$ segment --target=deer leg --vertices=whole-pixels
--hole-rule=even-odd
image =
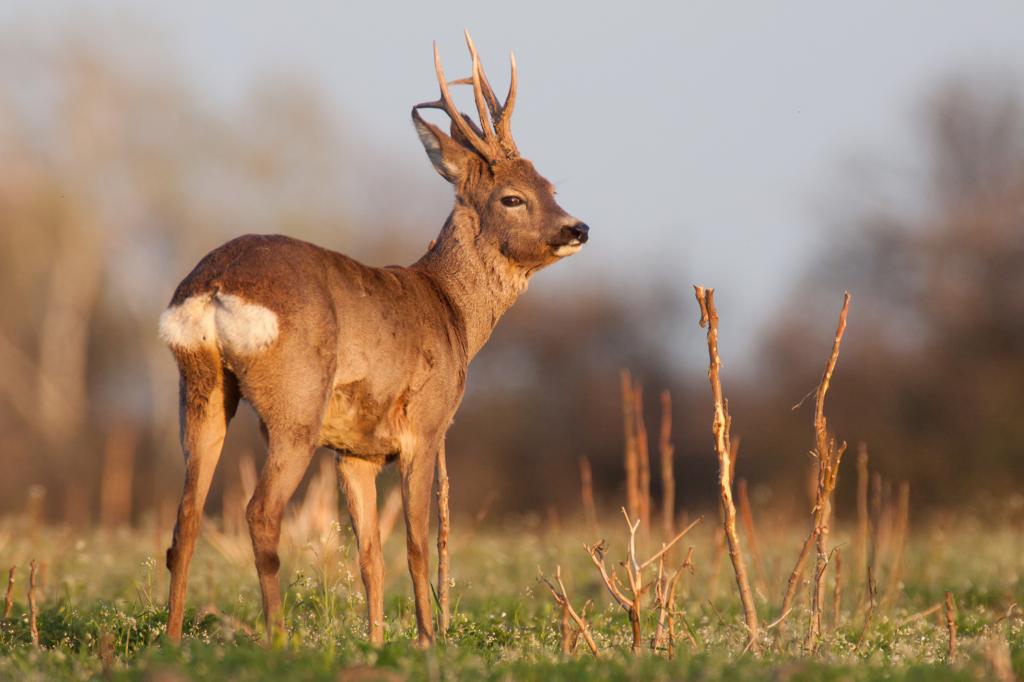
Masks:
[[[280,561],[278,551],[282,518],[287,504],[304,475],[315,450],[315,445],[309,437],[296,438],[286,428],[285,433],[277,434],[271,426],[269,436],[269,453],[252,498],[247,507],[246,512],[261,591],[268,641],[272,640],[275,633],[284,632],[284,622],[281,601],[279,578]]]
[[[204,505],[216,466],[220,457],[228,423],[233,415],[238,402],[237,386],[233,380],[226,382],[218,360],[208,357],[204,363],[195,356],[180,359],[182,371],[180,407],[182,423],[181,439],[186,465],[185,484],[179,508],[171,546],[167,551],[166,564],[171,574],[168,606],[167,639],[176,644],[181,641],[189,565],[193,555]]]
[[[429,574],[429,515],[438,446],[433,446],[408,453],[403,452],[400,460],[403,502],[406,522],[408,564],[413,584],[418,630],[418,642],[420,646],[430,646],[434,641]]]
[[[340,481],[345,494],[348,509],[358,546],[360,570],[366,594],[368,617],[368,631],[370,643],[375,646],[382,646],[384,641],[383,630],[384,617],[383,606],[383,561],[378,520],[376,478],[381,467],[376,463],[353,456],[339,456],[337,466]]]

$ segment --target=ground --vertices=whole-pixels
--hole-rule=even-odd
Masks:
[[[680,624],[672,661],[664,651],[631,656],[627,615],[611,599],[581,544],[606,537],[609,568],[625,557],[626,526],[611,513],[598,530],[551,518],[477,524],[473,519],[455,519],[452,538],[453,624],[446,642],[424,652],[412,646],[415,626],[400,523],[386,543],[388,644],[377,650],[364,643],[364,606],[351,533],[335,521],[312,523],[296,514],[284,537],[282,570],[289,636],[268,646],[263,643],[258,588],[246,535],[221,531],[219,522],[207,521],[192,568],[185,639],[180,649],[162,643],[167,577],[162,561],[170,529],[146,520],[133,529],[87,531],[34,525],[22,517],[0,521],[0,562],[18,565],[11,617],[0,624],[0,678],[21,679],[309,679],[766,679],[1012,679],[1024,675],[1024,619],[1014,605],[1024,600],[1024,527],[1018,510],[1003,510],[996,521],[946,514],[914,522],[898,576],[892,579],[900,542],[894,535],[879,547],[878,605],[860,645],[865,616],[857,574],[857,545],[852,528],[840,526],[829,539],[843,555],[842,608],[837,628],[832,626],[833,581],[829,572],[824,637],[817,655],[805,656],[801,650],[809,612],[806,577],[796,607],[785,621],[762,634],[763,655],[744,654],[745,630],[728,558],[716,560],[715,524],[703,523],[681,542],[675,565],[692,544],[695,571],[682,577],[678,605],[696,643],[685,640]],[[805,530],[799,521],[777,522],[766,514],[759,520],[761,565],[751,572],[762,625],[777,619],[781,594]],[[559,563],[575,609],[592,600],[588,615],[601,656],[596,660],[581,642],[573,655],[560,654],[560,611],[538,577],[538,566],[551,576]],[[34,557],[40,566],[39,649],[31,644],[26,594],[28,561]],[[948,661],[949,637],[943,608],[928,612],[950,590],[956,598],[959,653],[954,663]],[[647,642],[657,617],[645,595],[643,636]],[[654,550],[661,542],[642,538],[639,545]]]

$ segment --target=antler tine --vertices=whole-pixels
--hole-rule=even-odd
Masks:
[[[512,137],[510,122],[516,99],[517,85],[517,68],[514,53],[510,52],[511,73],[508,93],[502,106],[500,115],[495,123],[496,132],[500,143],[507,154],[518,155],[518,150]]]
[[[495,160],[493,146],[479,136],[468,124],[456,107],[449,92],[440,57],[439,50],[435,41],[434,46],[434,58],[436,75],[440,86],[441,100],[420,105],[422,107],[442,109],[446,112],[456,127],[477,152],[489,161]]]
[[[483,94],[491,113],[492,119],[492,123],[497,121],[500,112],[500,108],[498,102],[490,85],[474,44],[468,30],[465,31],[468,46],[474,59],[474,66],[479,65],[479,81]],[[469,84],[473,83],[472,77],[459,81]]]
[[[467,28],[465,32],[466,42],[472,58],[472,79],[474,98],[480,120],[480,125],[486,141],[493,146],[496,141],[496,136],[493,128],[494,124],[488,109],[494,99],[493,94],[490,90],[489,85],[485,86],[486,80],[476,48]],[[493,105],[490,110],[493,112]]]

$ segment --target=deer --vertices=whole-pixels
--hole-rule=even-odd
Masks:
[[[159,336],[170,349],[179,370],[180,439],[185,462],[184,487],[166,563],[170,576],[166,639],[175,644],[181,641],[188,574],[204,506],[229,424],[243,398],[255,411],[268,452],[246,512],[268,639],[284,632],[278,548],[283,514],[318,448],[332,449],[355,537],[366,600],[368,638],[375,647],[384,644],[383,562],[378,521],[376,478],[384,466],[397,463],[406,529],[407,560],[414,596],[419,646],[434,643],[429,580],[429,516],[437,458],[464,392],[468,366],[537,271],[578,252],[588,240],[589,227],[558,206],[554,187],[519,152],[509,126],[516,99],[517,71],[513,54],[507,98],[497,101],[468,30],[465,35],[472,62],[472,76],[448,83],[435,41],[434,65],[441,98],[412,107],[413,125],[434,169],[454,187],[454,205],[439,234],[422,257],[410,266],[370,267],[335,251],[282,235],[243,235],[209,252],[179,284],[159,321]],[[479,123],[456,109],[448,85],[471,85]],[[447,133],[421,116],[424,109],[441,110],[451,122]]]

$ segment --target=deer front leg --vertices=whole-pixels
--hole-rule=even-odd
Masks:
[[[429,515],[436,460],[439,446],[437,442],[432,442],[409,453],[402,452],[400,461],[403,499],[407,536],[408,564],[412,580],[416,610],[419,645],[426,647],[434,642],[433,623],[431,613],[429,573]]]
[[[380,469],[378,464],[353,456],[339,456],[337,463],[338,475],[344,492],[353,529],[357,541],[361,574],[366,594],[369,638],[371,645],[382,646],[384,641],[383,628],[384,621],[383,602],[383,565],[377,507],[376,477]]]

